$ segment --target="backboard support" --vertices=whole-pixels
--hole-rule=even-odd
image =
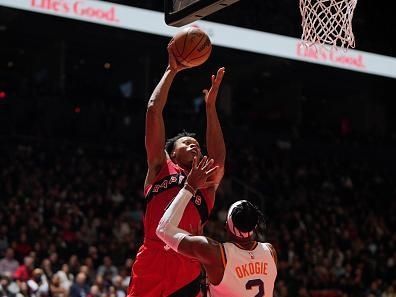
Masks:
[[[180,27],[186,25],[195,21],[203,18],[239,1],[240,0],[164,0],[165,18],[166,24],[171,26]]]

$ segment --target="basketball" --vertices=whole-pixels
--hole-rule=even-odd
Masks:
[[[185,66],[190,67],[198,66],[204,63],[209,57],[211,53],[212,47],[209,37],[205,32],[200,29],[196,27],[188,27],[177,33],[174,37],[174,42],[171,49],[177,61],[181,64]]]

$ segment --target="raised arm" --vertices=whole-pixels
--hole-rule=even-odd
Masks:
[[[168,44],[169,63],[160,81],[154,90],[148,102],[146,114],[146,126],[145,143],[147,156],[148,168],[145,185],[150,184],[156,176],[166,160],[166,154],[164,149],[165,143],[165,127],[163,117],[163,110],[167,101],[169,90],[176,74],[180,71],[186,68],[176,62],[171,49],[173,40]]]
[[[184,188],[181,189],[164,214],[160,221],[156,231],[157,236],[162,239],[165,243],[178,253],[197,259],[204,264],[210,263],[216,256],[219,251],[218,243],[215,241],[203,236],[192,236],[187,231],[177,228],[183,215],[185,209],[197,189],[205,185],[207,179],[215,173],[218,167],[213,167],[214,159],[208,160],[206,156],[198,163],[196,158],[194,158],[192,168],[187,178]]]
[[[212,75],[211,79],[212,83],[211,87],[209,91],[204,90],[205,95],[206,111],[207,122],[206,135],[206,141],[208,153],[209,157],[214,159],[216,163],[215,163],[219,168],[214,176],[209,181],[214,184],[214,189],[216,190],[224,174],[224,166],[226,154],[226,149],[223,135],[219,119],[218,118],[216,107],[216,103],[218,92],[220,86],[225,72],[225,68],[221,67],[217,72],[216,76]]]

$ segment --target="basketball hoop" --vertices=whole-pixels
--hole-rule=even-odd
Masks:
[[[303,31],[301,39],[306,46],[319,45],[323,45],[328,44],[334,47],[340,46],[342,48],[346,49],[355,47],[355,41],[352,29],[352,22],[354,10],[358,0],[300,0],[300,10],[302,17],[302,29]]]

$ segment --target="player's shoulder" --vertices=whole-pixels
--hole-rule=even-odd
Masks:
[[[273,248],[273,245],[271,243],[267,242],[262,242],[260,243],[266,247],[271,248]]]
[[[162,179],[164,177],[171,174],[180,173],[181,169],[179,166],[170,159],[166,159],[161,165],[154,180]]]
[[[273,245],[271,243],[267,242],[259,242],[259,243],[262,247],[271,251],[275,251],[275,249]]]
[[[180,170],[182,169],[174,162],[173,161],[171,158],[167,158],[166,160],[166,164],[169,168],[170,167],[174,168]]]
[[[274,247],[271,243],[266,242],[261,244],[263,244],[263,246],[264,246],[270,251],[271,255],[273,258],[275,262],[276,265],[277,263],[277,253]]]
[[[165,169],[167,173],[179,173],[183,171],[181,167],[171,159],[169,158],[167,158],[164,163],[161,170],[163,173]]]
[[[151,167],[149,166],[147,173],[144,187],[145,191],[150,188],[156,183],[160,181],[170,175],[180,173],[180,168],[170,159],[166,159],[161,164],[157,164],[157,167]]]
[[[230,253],[238,249],[235,244],[234,244],[231,242],[225,241],[227,242],[219,242],[219,247],[221,247],[222,251],[226,254]]]

